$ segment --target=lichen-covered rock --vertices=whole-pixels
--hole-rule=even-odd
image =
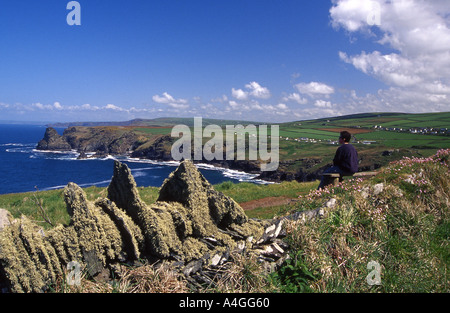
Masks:
[[[244,211],[232,198],[228,197],[221,193],[216,191],[198,170],[192,162],[188,161],[184,161],[180,165],[164,182],[160,191],[158,201],[177,202],[190,209],[190,213],[193,224],[193,228],[195,236],[208,236],[218,228],[225,229],[229,228],[234,224],[241,225],[247,223],[249,220]]]
[[[141,257],[141,253],[144,249],[144,238],[141,230],[125,212],[117,207],[115,204],[108,199],[100,199],[96,201],[96,205],[102,208],[105,213],[113,220],[121,235],[123,241],[124,251],[122,251],[126,254],[126,258],[130,260],[136,260]]]
[[[74,227],[66,227],[60,224],[48,231],[45,235],[46,241],[54,248],[57,255],[61,264],[66,265],[71,262],[74,261],[78,262],[81,266],[84,266],[83,257],[79,241],[78,235]]]
[[[83,255],[88,255],[91,260],[98,261],[105,267],[110,260],[118,260],[123,249],[123,242],[119,231],[115,224],[107,214],[100,207],[96,206],[91,202],[87,200],[86,195],[80,187],[73,183],[69,183],[64,192],[65,199],[68,211],[72,219],[72,225],[78,235],[78,239]]]
[[[56,253],[52,246],[47,243],[41,229],[25,217],[22,217],[3,230],[0,234],[0,264],[2,275],[10,283],[8,284],[12,292],[40,292],[45,290],[50,284],[56,280],[57,276],[62,274],[61,266]]]

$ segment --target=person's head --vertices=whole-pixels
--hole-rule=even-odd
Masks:
[[[339,136],[340,142],[342,139],[342,143],[349,143],[351,139],[351,134],[347,131],[342,131],[340,134],[340,138]]]

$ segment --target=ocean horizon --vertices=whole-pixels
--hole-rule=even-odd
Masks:
[[[60,152],[56,151],[44,151],[36,150],[37,143],[43,138],[46,129],[46,125],[18,124],[0,124],[0,174],[0,194],[16,193],[51,190],[64,188],[70,182],[76,183],[81,187],[88,187],[92,186],[105,187],[109,185],[113,172],[113,166],[115,160],[125,163],[130,169],[138,186],[147,187],[147,186],[160,187],[169,174],[175,170],[180,162],[164,162],[142,159],[131,158],[126,156],[109,156],[102,158],[77,159],[79,155],[77,151]],[[206,164],[195,164],[211,184],[218,184],[226,181],[239,182],[268,183],[254,178],[258,175],[216,167]],[[61,134],[65,128],[55,128]]]

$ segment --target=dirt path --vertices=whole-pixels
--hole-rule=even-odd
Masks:
[[[252,210],[257,208],[277,206],[289,204],[293,198],[287,197],[268,197],[260,199],[259,199],[246,202],[240,203],[241,207],[245,210]]]

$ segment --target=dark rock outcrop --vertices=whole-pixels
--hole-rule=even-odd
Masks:
[[[60,135],[58,133],[54,128],[48,127],[50,128],[47,128],[43,139],[38,143],[37,148],[39,150],[49,150],[68,151],[72,149],[71,145]]]
[[[48,127],[43,139],[38,144],[36,148],[40,150],[65,151],[70,150],[76,150],[84,154],[82,157],[85,157],[85,153],[90,152],[95,153],[94,157],[103,157],[107,155],[122,155],[131,151],[140,139],[138,135],[134,132],[112,127],[70,127],[65,130],[62,136],[58,134],[54,128]]]

